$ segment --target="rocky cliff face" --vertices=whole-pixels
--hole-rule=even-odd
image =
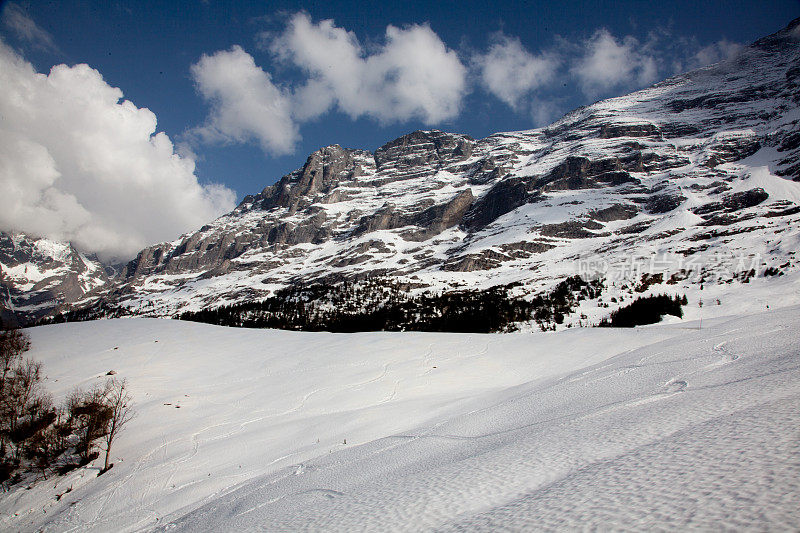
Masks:
[[[266,297],[282,286],[318,280],[330,282],[388,276],[424,291],[514,283],[532,295],[573,274],[586,274],[587,262],[599,267],[598,275],[613,276],[612,268],[637,256],[666,257],[661,279],[686,280],[692,270],[706,278],[727,268],[728,276],[716,276],[721,284],[737,278],[747,261],[761,269],[794,269],[800,200],[800,24],[797,20],[784,30],[753,44],[733,59],[669,79],[644,90],[577,109],[544,129],[496,134],[480,140],[440,131],[418,131],[389,142],[373,153],[332,145],[310,155],[304,166],[244,200],[234,211],[179,239],[144,249],[105,293],[106,302],[128,310],[161,316]],[[639,278],[628,273],[616,281],[633,285]],[[730,267],[730,257],[738,257],[739,267]]]
[[[23,234],[11,234],[0,232],[0,308],[0,317],[5,325],[24,324],[57,310],[61,310],[68,304],[78,302],[94,290],[107,284],[108,278],[103,266],[97,261],[82,254],[69,244],[60,243],[45,239],[34,238]]]

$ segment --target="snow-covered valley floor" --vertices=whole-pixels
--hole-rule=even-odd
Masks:
[[[121,319],[40,327],[30,330],[33,346],[29,355],[44,363],[48,388],[60,399],[76,385],[87,386],[103,380],[110,369],[129,381],[138,414],[115,442],[113,470],[96,478],[100,463],[0,495],[0,529],[7,531],[121,531],[157,529],[189,531],[290,530],[356,531],[425,530],[673,529],[798,530],[800,512],[800,306],[755,315],[704,320],[701,331],[695,322],[673,323],[629,330],[577,329],[547,333],[492,335],[401,333],[332,334],[233,329],[158,319]]]

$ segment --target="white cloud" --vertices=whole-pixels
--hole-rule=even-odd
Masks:
[[[657,60],[649,51],[649,47],[643,47],[636,38],[627,35],[619,42],[607,29],[600,29],[584,43],[584,52],[570,71],[577,77],[584,92],[591,95],[595,95],[616,88],[634,85],[643,85],[656,81],[658,75]]]
[[[692,70],[730,59],[738,55],[744,47],[742,44],[723,39],[704,46],[700,45],[696,38],[674,37],[667,35],[673,42],[671,46],[666,46],[662,44],[661,48],[667,48],[671,53],[670,59],[671,63],[671,74],[680,74]]]
[[[454,51],[448,49],[435,32],[427,25],[413,25],[401,28],[390,25],[386,28],[385,43],[368,52],[359,42],[354,33],[334,25],[332,19],[314,23],[307,14],[298,13],[291,18],[285,31],[272,42],[271,49],[277,57],[302,69],[308,77],[305,83],[295,91],[295,116],[302,120],[316,117],[334,106],[354,119],[367,116],[386,122],[404,121],[416,118],[432,125],[458,116],[463,98],[467,91],[466,69]]]
[[[176,155],[172,142],[165,133],[156,133],[156,116],[151,112],[122,99],[122,91],[106,84],[99,72],[86,65],[55,65],[48,75],[37,73],[32,65],[0,41],[0,160],[0,228],[74,242],[85,251],[96,252],[105,258],[127,258],[148,244],[173,238],[231,209],[235,198],[232,191],[220,185],[200,186],[194,173],[194,160]]]
[[[734,57],[742,50],[743,45],[723,39],[702,48],[692,55],[687,65],[691,69],[705,66]]]
[[[367,116],[385,123],[420,119],[431,125],[458,116],[467,89],[466,70],[455,52],[448,49],[428,25],[414,25],[403,28],[387,26],[384,44],[368,53],[352,32],[335,26],[331,19],[313,23],[307,14],[299,13],[291,17],[284,31],[278,36],[262,34],[262,39],[270,42],[269,48],[279,60],[299,68],[304,74],[304,79],[293,88],[280,87],[274,83],[271,75],[256,64],[254,58],[240,47],[203,56],[191,69],[198,91],[213,106],[205,124],[190,131],[193,136],[207,142],[258,142],[266,153],[276,155],[292,153],[299,138],[299,123],[314,119],[335,107],[354,119]]]
[[[534,98],[529,102],[530,115],[532,119],[534,127],[543,127],[552,123],[563,115],[564,111],[563,103],[559,98],[552,97],[550,98]]]
[[[3,9],[2,14],[3,25],[10,30],[21,40],[40,48],[50,51],[56,51],[58,50],[52,37],[49,33],[37,25],[20,6],[10,1]]]
[[[589,97],[610,96],[645,86],[685,65],[693,68],[733,55],[741,46],[724,40],[701,49],[694,40],[674,36],[664,29],[654,30],[640,40],[631,35],[616,37],[603,27],[584,40],[572,43],[556,36],[554,45],[533,53],[525,48],[518,37],[495,33],[486,49],[469,54],[469,70],[428,25],[387,26],[383,40],[364,45],[353,32],[338,26],[330,19],[314,22],[306,12],[291,15],[282,31],[259,34],[260,49],[271,52],[279,70],[292,83],[276,84],[271,73],[258,66],[253,57],[238,46],[203,57],[191,68],[199,93],[213,105],[205,125],[190,131],[205,142],[259,142],[266,154],[291,154],[300,138],[300,125],[335,109],[354,120],[369,117],[384,124],[418,119],[432,126],[459,117],[463,102],[472,85],[478,85],[519,113],[529,114],[536,126],[545,125],[563,111],[563,87],[576,82],[581,91]]]
[[[254,59],[238,45],[227,51],[219,51],[209,56],[204,54],[199,61],[190,68],[199,92],[213,106],[205,125],[191,131],[207,142],[239,142],[258,141],[265,152],[277,155],[291,153],[299,137],[298,128],[292,117],[291,101],[287,92],[273,84],[271,76],[256,65]]]
[[[482,84],[486,90],[513,108],[518,110],[521,105],[523,97],[553,80],[559,61],[554,53],[533,55],[524,48],[518,38],[500,34],[495,37],[493,44],[485,54],[477,54],[473,60],[478,70]]]

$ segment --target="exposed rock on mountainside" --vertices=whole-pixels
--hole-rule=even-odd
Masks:
[[[21,234],[12,235],[0,231],[0,316],[4,324],[13,325],[30,322],[54,310],[63,309],[66,304],[77,302],[93,290],[105,285],[109,280],[103,267],[97,260],[89,258],[77,251],[72,245],[34,238]]]
[[[516,284],[521,297],[542,293],[572,274],[614,276],[614,265],[632,263],[633,256],[671,256],[662,263],[664,279],[683,275],[682,290],[693,290],[689,272],[727,284],[740,271],[795,268],[800,195],[800,19],[783,30],[756,42],[730,60],[674,77],[643,90],[580,108],[542,129],[493,135],[481,140],[439,131],[418,131],[389,142],[372,153],[329,145],[310,155],[304,166],[255,195],[247,196],[235,210],[192,233],[142,250],[100,298],[104,305],[126,312],[164,316],[268,297],[282,287],[325,280],[326,284],[386,276],[422,292]],[[610,281],[631,285],[633,270]],[[597,268],[586,270],[587,259]]]

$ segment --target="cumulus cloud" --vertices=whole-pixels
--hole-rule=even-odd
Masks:
[[[475,55],[473,61],[478,70],[482,85],[487,91],[515,109],[519,109],[522,104],[524,97],[536,89],[545,85],[552,81],[560,62],[555,53],[543,53],[535,56],[525,49],[518,38],[499,34],[494,37],[494,41],[486,53]]]
[[[151,112],[123,99],[122,90],[107,85],[99,72],[86,65],[56,65],[47,75],[36,72],[32,65],[0,41],[0,158],[0,227],[72,242],[84,250],[97,253],[103,258],[128,258],[146,245],[176,237],[231,209],[235,198],[232,191],[220,185],[200,185],[194,172],[194,160],[176,155],[172,142],[165,133],[156,133],[156,116]]]
[[[259,35],[260,48],[272,54],[274,71],[262,69],[251,55],[238,46],[201,57],[191,70],[199,92],[212,106],[206,123],[190,132],[204,142],[257,142],[268,155],[292,153],[300,138],[300,126],[334,109],[354,119],[368,117],[383,124],[419,120],[432,126],[459,117],[464,99],[473,86],[478,86],[519,113],[529,115],[536,126],[546,125],[564,111],[568,82],[590,97],[608,96],[643,87],[667,75],[727,58],[738,51],[742,46],[724,40],[701,48],[695,40],[678,37],[661,28],[639,39],[631,35],[617,37],[604,28],[575,43],[556,36],[554,45],[534,52],[525,48],[518,37],[495,33],[484,50],[462,53],[463,60],[427,25],[387,26],[382,40],[364,45],[354,33],[330,20],[315,21],[301,11],[287,18],[284,29]],[[280,84],[273,80],[273,72],[283,74],[290,83]]]
[[[596,94],[620,87],[634,84],[642,85],[656,81],[658,75],[657,60],[635,37],[627,36],[619,41],[605,28],[596,31],[585,43],[584,52],[571,69],[571,73],[577,77],[584,92],[588,94]]]
[[[190,68],[198,90],[205,99],[211,102],[212,110],[205,124],[191,131],[207,142],[247,142],[253,140],[259,142],[265,152],[277,155],[291,153],[299,136],[298,128],[293,119],[290,98],[288,92],[274,84],[270,75],[257,66],[252,56],[236,45],[230,50],[217,52],[211,55],[203,55],[199,61]]]
[[[696,39],[677,36],[662,28],[650,32],[641,40],[631,35],[618,37],[601,27],[587,38],[573,42],[557,36],[554,45],[534,53],[526,49],[518,38],[500,32],[494,35],[486,51],[472,54],[471,66],[483,89],[507,104],[516,111],[529,113],[535,125],[542,126],[557,118],[564,110],[561,87],[572,81],[589,97],[607,96],[643,87],[669,75],[704,66],[735,56],[743,48],[740,44],[723,40],[702,47]]]
[[[724,39],[702,47],[695,38],[676,35],[665,29],[650,32],[643,41],[629,35],[618,39],[606,29],[599,29],[579,47],[571,47],[573,55],[577,53],[569,72],[576,77],[584,94],[595,96],[612,91],[635,89],[652,83],[664,77],[702,67],[734,57],[743,49],[743,45]]]
[[[262,34],[261,38],[277,60],[302,72],[301,80],[292,88],[275,85],[271,75],[256,64],[254,58],[240,47],[203,56],[191,69],[198,91],[212,106],[206,123],[189,132],[204,142],[258,142],[266,153],[276,155],[291,153],[300,137],[298,124],[314,119],[335,108],[353,118],[369,117],[387,123],[419,119],[428,124],[435,124],[458,116],[467,87],[467,70],[454,51],[448,49],[428,25],[413,25],[402,28],[387,26],[383,44],[367,51],[352,32],[336,26],[331,19],[314,23],[306,13],[298,13],[290,18],[285,29],[277,35]]]
[[[25,10],[15,3],[9,1],[2,10],[2,19],[3,25],[17,36],[21,40],[39,48],[50,51],[56,51],[58,50],[52,37],[49,33],[37,25],[33,19],[29,17]]]
[[[368,52],[360,43],[354,33],[336,26],[331,19],[314,23],[306,13],[299,13],[291,17],[285,31],[273,40],[270,49],[277,57],[303,70],[308,77],[307,81],[295,91],[296,116],[300,119],[314,118],[334,106],[353,118],[368,116],[383,122],[405,121],[414,118],[433,124],[456,117],[460,111],[462,99],[467,90],[466,76],[467,70],[454,51],[448,49],[435,32],[427,25],[412,25],[402,28],[390,25],[386,28],[385,43]]]

